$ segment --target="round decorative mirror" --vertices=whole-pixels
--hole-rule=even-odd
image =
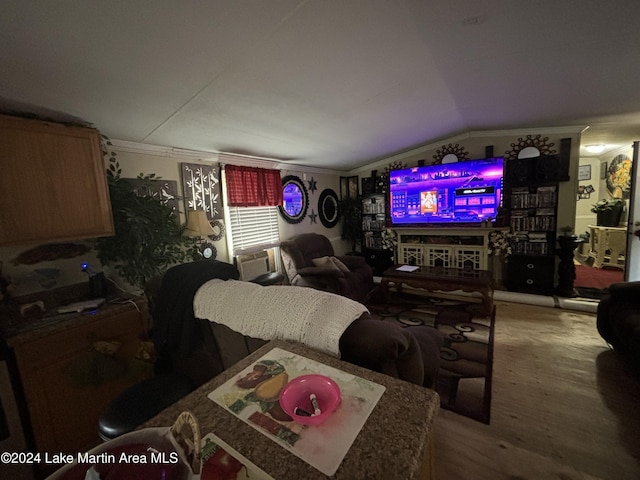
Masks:
[[[309,204],[309,200],[308,193],[302,180],[298,176],[289,175],[282,178],[283,196],[283,205],[278,207],[281,214],[285,221],[294,224],[301,222],[305,218]]]
[[[334,227],[337,223],[339,218],[338,197],[336,193],[331,189],[325,189],[320,194],[318,202],[318,208],[320,220],[323,226],[330,228]]]

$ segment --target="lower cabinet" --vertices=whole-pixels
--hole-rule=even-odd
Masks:
[[[420,265],[435,267],[452,268],[471,270],[486,270],[488,266],[488,255],[489,235],[496,230],[490,227],[456,228],[434,228],[425,229],[396,229],[398,237],[398,244],[397,248],[399,264]]]
[[[434,267],[453,268],[473,270],[480,270],[486,268],[486,251],[485,247],[463,246],[433,245],[411,245],[405,244],[398,247],[400,263],[412,265],[422,265]]]
[[[135,304],[105,305],[93,314],[80,314],[62,326],[58,325],[48,333],[13,339],[15,357],[28,409],[36,449],[40,452],[57,452],[72,453],[84,451],[99,443],[98,430],[98,418],[112,400],[126,389],[152,375],[152,364],[140,354],[147,331],[147,314],[145,300],[137,300]]]
[[[509,290],[536,293],[552,293],[554,289],[555,273],[555,256],[549,255],[540,256],[512,255],[508,257],[507,266],[507,286]]]

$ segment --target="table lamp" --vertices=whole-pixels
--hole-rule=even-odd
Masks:
[[[206,237],[215,233],[208,219],[205,211],[201,210],[193,210],[187,212],[187,221],[183,236],[196,237],[201,237],[195,243],[201,255],[207,259],[215,259],[217,252],[216,248],[210,242],[202,241],[202,237]]]

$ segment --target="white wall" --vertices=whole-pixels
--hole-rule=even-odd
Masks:
[[[344,248],[342,244],[340,223],[329,230],[322,225],[318,216],[318,201],[320,193],[326,188],[332,188],[339,197],[339,175],[331,173],[319,173],[319,169],[297,167],[293,169],[281,169],[281,176],[294,175],[303,180],[309,195],[309,206],[306,217],[299,224],[289,224],[283,218],[279,216],[279,227],[281,240],[285,240],[301,233],[315,232],[326,236],[331,239],[336,249]],[[116,149],[117,157],[122,169],[122,177],[135,177],[140,173],[155,173],[166,180],[177,180],[180,198],[179,205],[182,224],[186,221],[181,178],[180,177],[180,163],[200,163],[208,165],[218,165],[218,162],[190,157],[171,156],[167,157],[122,151]],[[229,251],[226,238],[214,243],[218,253],[217,260],[233,262],[233,253]],[[313,192],[310,188],[312,180],[315,184],[316,188]],[[313,212],[315,216],[315,223],[311,221]],[[273,162],[273,166],[277,166],[277,162]]]
[[[486,145],[494,145],[494,156],[502,156],[518,138],[528,135],[541,135],[558,150],[562,138],[572,138],[572,149],[570,167],[571,181],[561,183],[558,225],[573,225],[576,213],[577,172],[580,138],[579,131],[575,129],[539,129],[473,132],[449,138],[387,158],[379,160],[354,171],[341,173],[345,176],[356,175],[369,177],[373,168],[381,172],[392,162],[398,160],[414,167],[421,158],[429,165],[437,149],[450,143],[459,144],[467,150],[470,158],[484,158]],[[195,152],[182,153],[169,148],[149,149],[148,152],[116,145],[113,149],[117,155],[124,177],[135,177],[140,173],[153,173],[167,180],[177,180],[179,194],[181,195],[180,162],[211,164],[215,163],[216,154],[198,156]],[[16,294],[20,295],[45,289],[42,285],[42,275],[35,272],[36,269],[54,268],[61,271],[55,287],[86,281],[86,275],[80,271],[79,264],[84,261],[99,265],[93,253],[73,259],[44,262],[32,266],[14,265],[10,261],[21,252],[33,246],[18,246],[9,248],[0,248],[0,261],[4,262],[3,274],[15,277],[19,288]],[[318,213],[318,198],[323,189],[332,188],[339,197],[339,172],[295,166],[274,162],[281,171],[282,176],[295,175],[308,182],[314,180],[318,189],[313,192],[309,191],[310,203],[308,213]],[[280,219],[280,232],[282,241],[300,233],[313,232],[325,235],[331,239],[337,254],[341,254],[351,249],[347,242],[341,240],[341,223],[330,229],[325,228],[317,218],[314,224],[309,215],[301,223],[292,225]],[[231,261],[225,239],[215,243],[219,260]],[[184,202],[179,202],[182,223],[184,220]],[[599,171],[592,170],[592,175],[599,175]]]
[[[579,162],[580,166],[591,166],[591,178],[588,180],[578,180],[578,186],[586,188],[590,187],[594,190],[589,194],[589,198],[578,198],[576,193],[576,215],[574,232],[578,235],[589,231],[588,225],[596,225],[596,214],[590,211],[591,207],[600,199],[603,191],[605,181],[601,179],[601,168],[604,161],[597,157],[582,157]]]

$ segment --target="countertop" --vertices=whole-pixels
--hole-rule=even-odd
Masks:
[[[301,355],[385,386],[386,390],[352,445],[333,478],[353,480],[358,479],[408,479],[423,478],[425,461],[432,445],[434,432],[433,421],[439,407],[439,397],[435,391],[362,368],[329,356],[298,343],[273,340],[139,427],[171,426],[182,411],[191,411],[199,421],[202,437],[211,431],[276,479],[302,478],[311,480],[329,478],[209,399],[207,395],[272,349],[276,347]]]
[[[129,309],[134,305],[138,310],[146,312],[146,300],[142,297],[132,297],[112,299],[104,303],[96,309],[61,314],[57,314],[57,307],[64,304],[83,299],[71,299],[64,303],[54,304],[47,309],[42,316],[33,318],[22,318],[16,309],[3,305],[0,309],[0,331],[5,342],[10,347],[35,339],[43,337],[97,320],[108,316],[112,316]]]

